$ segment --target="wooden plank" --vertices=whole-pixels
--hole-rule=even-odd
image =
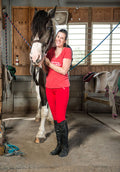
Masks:
[[[86,98],[86,102],[88,100],[100,103],[104,104],[109,105],[109,101],[107,100],[105,100],[101,98],[91,97],[87,96]]]
[[[89,65],[91,66],[87,65],[78,65],[78,66],[74,68],[74,69],[70,71],[70,75],[84,75],[89,72],[94,72],[109,71],[110,72],[115,69],[120,69],[120,65],[101,65],[103,66],[99,65]]]
[[[119,22],[120,20],[120,8],[113,8],[113,21],[115,22]]]
[[[13,27],[13,41],[12,50],[13,48],[12,55],[12,64],[15,65],[16,59],[16,55],[18,55],[19,63],[19,67],[15,66],[16,70],[16,75],[29,75],[29,71],[28,66],[30,65],[30,61],[29,56],[30,49],[29,47],[18,33]],[[12,11],[13,22],[19,31],[26,40],[30,43],[29,30],[29,8],[27,7],[25,8],[13,8]]]
[[[26,65],[24,66],[20,65],[18,66],[13,66],[16,68],[16,72],[15,75],[30,75],[30,65]]]
[[[1,103],[2,99],[2,48],[1,50],[2,44],[2,0],[0,0],[0,79],[1,77],[0,82],[0,127],[1,125],[1,119],[2,105],[2,101]]]
[[[87,42],[88,52],[86,53],[90,53],[90,52],[92,48],[92,43],[91,45],[92,41],[92,9],[91,6],[88,10],[88,38]],[[88,63],[90,67],[91,61],[91,54],[87,57],[86,62],[87,60],[87,65]]]
[[[112,17],[113,19],[112,14],[112,8],[108,8],[102,7],[104,8],[97,7],[96,8],[92,8],[92,21],[95,22],[112,22]]]
[[[69,14],[69,23],[76,22],[87,22],[88,20],[88,8],[68,8]]]

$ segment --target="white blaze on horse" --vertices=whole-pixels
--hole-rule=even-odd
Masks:
[[[48,12],[41,10],[37,12],[36,13],[32,21],[32,28],[31,26],[32,34],[32,39],[33,37],[31,52],[30,51],[31,68],[30,70],[34,80],[36,84],[36,88],[38,103],[38,111],[36,116],[36,120],[38,120],[41,118],[40,126],[36,136],[35,142],[37,143],[44,142],[46,138],[45,127],[45,120],[48,119],[52,121],[53,120],[52,115],[47,103],[45,88],[46,76],[46,74],[42,67],[42,65],[44,61],[44,57],[48,50],[49,50],[53,43],[55,32],[54,15],[55,17],[56,6],[55,8]]]

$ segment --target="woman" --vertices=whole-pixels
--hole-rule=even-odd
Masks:
[[[67,156],[68,154],[68,130],[66,118],[65,118],[67,106],[69,98],[69,87],[70,85],[68,75],[68,71],[70,67],[72,58],[72,52],[70,48],[65,47],[68,34],[66,30],[62,29],[60,30],[59,30],[56,36],[55,41],[56,47],[54,47],[49,50],[45,59],[45,62],[49,69],[48,74],[46,78],[46,94],[48,102],[49,105],[53,116],[55,129],[57,141],[57,147],[51,153],[51,155],[58,155],[61,157]]]

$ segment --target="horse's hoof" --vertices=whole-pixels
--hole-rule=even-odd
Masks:
[[[35,138],[34,142],[38,144],[40,143],[39,138]]]
[[[41,143],[45,143],[43,142],[47,139],[45,138],[40,138],[36,137],[34,142],[37,144]]]
[[[40,122],[40,118],[35,118],[35,122]]]

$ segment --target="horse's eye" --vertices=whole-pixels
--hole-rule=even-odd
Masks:
[[[51,28],[52,27],[47,27],[47,30],[50,30]]]

